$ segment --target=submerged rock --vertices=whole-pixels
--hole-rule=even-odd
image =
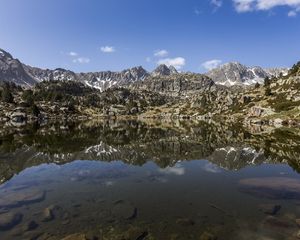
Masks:
[[[57,218],[59,218],[65,221],[66,221],[68,217],[68,213],[63,210],[64,209],[59,206],[55,205],[48,206],[50,207],[45,208],[42,214],[43,218],[42,220],[43,222],[47,222],[53,220]]]
[[[77,234],[73,234],[65,237],[61,240],[87,240],[86,236],[84,235],[86,234],[75,233]]]
[[[180,218],[176,220],[176,223],[181,226],[186,226],[184,227],[188,226],[192,226],[196,224],[195,223],[192,219],[186,218]]]
[[[43,215],[43,219],[42,221],[46,222],[50,221],[54,219],[54,215],[51,209],[50,208],[46,208],[45,210],[44,208]]]
[[[39,225],[34,221],[31,221],[25,225],[24,230],[25,231],[31,231],[36,229],[36,227],[37,229]]]
[[[291,178],[279,177],[267,177],[265,178],[254,178],[244,179],[240,180],[239,185],[239,191],[253,195],[257,197],[262,197],[272,199],[300,199],[300,180]]]
[[[295,229],[296,225],[296,224],[289,220],[288,219],[284,219],[272,216],[267,216],[263,222],[263,225],[265,229],[273,229],[279,232],[281,231],[282,233],[287,232],[293,231]]]
[[[263,204],[259,206],[260,210],[264,212],[265,214],[272,215],[276,215],[281,209],[281,205],[267,204]]]
[[[212,234],[208,232],[203,232],[205,233],[202,233],[199,239],[200,240],[217,240],[217,237]]]
[[[4,231],[9,230],[16,226],[17,225],[22,221],[23,217],[24,216],[20,213],[4,213],[0,215],[0,230]]]
[[[299,228],[300,226],[300,219],[298,218],[299,219],[295,219],[295,221]]]
[[[137,216],[137,211],[138,211],[136,207],[135,207],[131,204],[127,202],[123,201],[119,201],[117,202],[116,202],[112,210],[113,215],[119,218],[125,219],[128,220],[132,220],[136,218]]]
[[[44,200],[46,195],[45,191],[41,191],[36,189],[28,189],[24,191],[19,191],[13,192],[15,191],[10,191],[6,193],[2,196],[0,198],[0,208],[8,208],[17,207],[23,205],[39,202]]]

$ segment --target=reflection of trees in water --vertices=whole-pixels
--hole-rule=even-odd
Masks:
[[[172,166],[180,160],[190,160],[207,158],[212,162],[226,169],[239,169],[251,164],[260,164],[264,162],[270,162],[274,163],[286,161],[297,170],[299,166],[298,160],[300,156],[300,135],[295,131],[279,129],[259,134],[254,134],[238,126],[227,126],[220,124],[209,124],[201,122],[151,122],[147,123],[134,121],[105,121],[103,122],[86,122],[76,123],[72,122],[62,123],[52,123],[28,126],[20,130],[8,128],[3,130],[0,139],[0,159],[1,175],[6,179],[13,174],[22,170],[27,167],[49,162],[56,162],[65,163],[77,159],[91,159],[109,161],[118,159],[130,164],[141,165],[148,161],[152,160],[162,167]]]

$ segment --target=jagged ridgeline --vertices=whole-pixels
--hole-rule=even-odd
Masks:
[[[173,66],[160,65],[152,72],[148,72],[140,66],[119,72],[112,72],[76,73],[64,69],[46,70],[28,66],[15,59],[7,52],[0,50],[0,68],[1,94],[1,120],[7,120],[45,118],[75,118],[137,116],[144,118],[192,118],[200,120],[209,119],[225,119],[229,121],[242,121],[246,124],[298,124],[300,117],[299,105],[300,101],[299,86],[299,64],[295,64],[291,69],[282,68],[266,69],[259,67],[250,68],[238,63],[229,63],[212,70],[206,74],[202,74],[186,72],[178,72]]]

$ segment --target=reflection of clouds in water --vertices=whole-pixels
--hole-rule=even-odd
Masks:
[[[79,171],[78,172],[78,176],[88,176],[92,173],[91,172],[90,170],[81,170]]]
[[[185,168],[180,164],[178,164],[173,167],[168,167],[164,169],[159,169],[160,172],[167,174],[171,174],[181,176],[185,174]]]
[[[211,163],[208,163],[203,166],[203,170],[211,173],[220,173],[221,171],[221,169],[215,165]]]
[[[116,183],[112,181],[105,181],[104,184],[106,187],[109,187],[114,185]]]

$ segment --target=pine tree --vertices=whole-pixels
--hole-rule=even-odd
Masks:
[[[2,101],[6,103],[13,103],[14,101],[13,95],[12,94],[10,88],[5,86],[3,89],[1,99],[2,97]]]
[[[34,115],[32,116],[38,117],[40,113],[40,111],[36,104],[33,104],[31,108],[31,113]]]

